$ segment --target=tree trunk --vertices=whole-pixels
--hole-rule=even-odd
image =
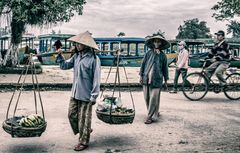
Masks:
[[[3,61],[2,54],[0,51],[0,68],[3,64]]]
[[[6,66],[11,67],[9,66],[13,67],[16,67],[18,63],[18,47],[17,47],[18,45],[11,44],[9,47],[8,51],[7,52],[3,61],[3,66]]]

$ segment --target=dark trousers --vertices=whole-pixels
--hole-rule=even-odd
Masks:
[[[86,145],[88,145],[90,138],[91,128],[92,110],[92,103],[90,102],[86,102],[74,99],[75,98],[71,98],[69,106],[68,115],[70,123],[71,126],[74,133],[75,134],[79,133],[79,143]]]
[[[146,104],[148,113],[147,118],[147,119],[151,119],[156,121],[158,120],[158,116],[160,104],[160,100],[161,88],[152,88],[148,85],[144,85],[143,88],[144,97]]]
[[[178,79],[181,73],[182,75],[182,80],[184,80],[187,74],[187,69],[186,68],[182,68],[180,69],[176,69],[175,72],[174,85],[174,90],[177,90],[178,84]]]

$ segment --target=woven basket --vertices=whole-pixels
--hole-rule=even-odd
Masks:
[[[8,119],[3,122],[2,126],[4,130],[5,131],[10,134],[13,136],[11,137],[40,137],[43,132],[45,131],[47,124],[47,122],[45,122],[37,127],[24,127],[20,126],[15,122],[19,119],[23,117],[15,117],[13,118]]]
[[[133,123],[134,118],[135,116],[135,112],[126,114],[114,114],[114,113],[110,115],[110,112],[103,112],[96,110],[96,112],[98,119],[99,119],[104,122],[106,123],[113,124],[129,124]]]

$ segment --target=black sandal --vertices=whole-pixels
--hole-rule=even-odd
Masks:
[[[89,145],[85,145],[80,143],[75,146],[74,151],[81,151],[85,150],[88,146]]]
[[[154,122],[153,121],[152,119],[147,119],[144,123],[146,124],[150,124]]]

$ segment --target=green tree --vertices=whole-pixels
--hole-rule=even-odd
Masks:
[[[232,37],[235,38],[237,37],[238,39],[240,36],[240,23],[236,21],[230,21],[230,24],[227,24],[227,28],[228,26],[227,30],[228,34],[231,33],[232,33]]]
[[[116,36],[121,37],[125,36],[127,35],[123,32],[118,32],[120,33]]]
[[[197,18],[193,18],[195,19],[192,19],[184,21],[184,24],[179,26],[178,31],[178,33],[176,37],[178,39],[190,39],[207,38],[211,38],[210,29],[211,28],[207,27],[207,22],[203,21],[199,21],[199,19]]]
[[[165,38],[165,32],[164,32],[159,29],[159,30],[151,35],[146,36],[145,38],[147,39],[151,37],[159,35]]]
[[[240,14],[240,0],[222,0],[218,2],[217,1],[217,5],[216,3],[212,8],[215,12],[214,14],[213,12],[213,17],[214,17],[218,20],[228,20],[233,19],[231,18],[238,16],[239,18]]]
[[[0,16],[10,16],[11,20],[10,19],[11,33],[11,46],[7,53],[6,59],[4,59],[4,66],[8,59],[12,60],[12,64],[15,66],[17,63],[17,55],[16,57],[18,45],[21,41],[23,34],[27,25],[36,25],[40,26],[47,25],[54,25],[60,22],[68,22],[73,17],[75,12],[80,15],[82,14],[83,6],[86,3],[85,0],[0,0]]]

